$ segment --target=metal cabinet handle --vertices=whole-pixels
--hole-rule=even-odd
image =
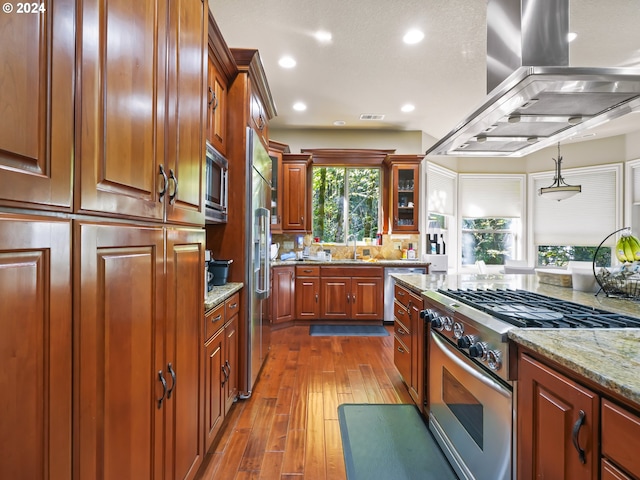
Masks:
[[[350,303],[350,294],[347,294],[347,303]]]
[[[228,360],[225,360],[225,365],[228,371],[227,372],[227,380],[228,382],[231,372],[231,367]]]
[[[397,312],[397,314],[402,316],[405,315],[405,311],[402,309],[398,309],[400,310],[397,310],[396,314]]]
[[[224,363],[221,367],[222,373],[224,377],[222,380],[221,384],[221,388],[223,388],[226,382],[228,377],[227,376],[225,368],[225,367]]]
[[[165,194],[166,194],[168,187],[168,178],[164,169],[164,167],[161,163],[159,166],[159,174],[162,175],[163,179],[163,188],[162,190],[158,192],[159,197],[159,201],[162,201]]]
[[[319,296],[317,292],[315,295],[315,302],[318,303],[319,301]]]
[[[218,100],[216,95],[212,88],[209,85],[208,90],[210,95],[210,99],[208,103],[208,107],[211,107],[213,104],[213,111],[217,110],[218,104]]]
[[[398,291],[398,296],[405,296],[405,293],[402,291]]]
[[[397,347],[397,350],[401,353],[405,353],[405,351],[406,350],[402,349],[402,347]]]
[[[168,370],[172,378],[172,384],[167,393],[167,399],[170,399],[173,391],[174,391],[176,384],[176,374],[172,367],[172,363],[168,363]]]
[[[237,301],[236,303],[230,304],[229,307],[230,309],[234,309],[238,307]]]
[[[305,273],[312,273],[312,270],[308,269],[302,271]]]
[[[162,370],[158,370],[158,377],[163,387],[163,393],[161,398],[157,400],[157,409],[161,408],[162,404],[163,401],[167,392],[167,384],[165,379],[164,378]]]
[[[214,323],[220,320],[221,320],[222,316],[220,315],[222,314],[215,316],[217,317],[212,317],[211,322]]]
[[[578,438],[579,432],[581,428],[584,423],[586,417],[586,413],[580,409],[578,418],[573,427],[572,434],[572,441],[575,448],[578,453],[580,462],[584,465],[586,463],[585,450],[580,447]]]
[[[406,335],[407,333],[404,329],[400,328],[398,329],[398,333],[403,334],[401,335]]]
[[[174,172],[172,168],[168,171],[170,172],[169,178],[174,182],[174,193],[169,195],[169,200],[170,204],[174,204],[178,193],[178,182]]]

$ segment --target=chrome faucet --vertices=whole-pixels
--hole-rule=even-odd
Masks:
[[[348,246],[349,239],[353,239],[354,243],[353,259],[356,260],[357,258],[357,249],[356,251],[357,243],[357,238],[355,234],[350,234],[347,238],[347,244]]]

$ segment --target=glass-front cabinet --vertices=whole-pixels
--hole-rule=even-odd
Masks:
[[[391,193],[390,197],[391,201],[391,233],[419,233],[419,227],[418,223],[419,215],[419,174],[420,162],[422,158],[412,155],[393,155],[391,159],[390,169],[391,173]]]

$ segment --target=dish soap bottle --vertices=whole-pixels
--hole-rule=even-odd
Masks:
[[[407,253],[407,259],[414,260],[416,259],[416,252],[413,247],[413,243],[409,243],[409,247]]]

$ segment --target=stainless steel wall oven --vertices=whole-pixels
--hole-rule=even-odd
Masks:
[[[205,218],[207,223],[224,223],[227,221],[228,209],[228,161],[207,142],[206,147],[205,211]]]

